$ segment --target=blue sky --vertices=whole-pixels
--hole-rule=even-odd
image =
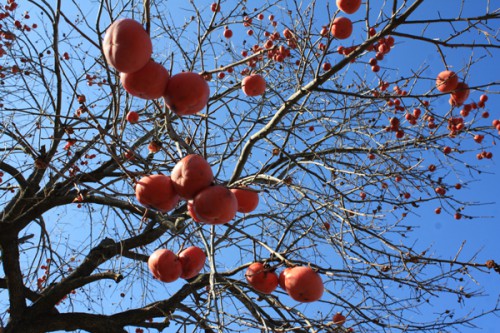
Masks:
[[[420,208],[407,216],[406,221],[414,227],[414,232],[404,241],[408,243],[415,242],[417,248],[425,249],[432,244],[432,251],[444,259],[452,259],[461,247],[461,258],[465,259],[476,256],[475,262],[483,263],[490,258],[500,261],[500,243],[497,239],[500,229],[498,225],[500,213],[500,176],[496,162],[500,154],[495,138],[488,136],[481,145],[487,150],[493,152],[493,160],[478,161],[475,157],[475,152],[466,152],[461,157],[468,163],[476,166],[482,173],[460,169],[462,173],[447,175],[463,185],[463,189],[451,191],[461,200],[482,204],[465,208],[463,213],[475,218],[456,221],[453,217],[453,211],[448,210],[437,216],[433,211],[439,204],[435,201],[422,204]],[[422,92],[432,90],[436,76],[444,67],[441,56],[433,45],[396,37],[396,46],[381,64],[383,68],[380,74],[387,73],[392,77],[408,77],[416,70],[421,70],[422,79],[415,88]],[[481,85],[485,82],[497,82],[487,91],[489,98],[486,108],[492,115],[481,122],[488,127],[492,119],[500,118],[500,98],[498,91],[498,50],[490,54],[481,50],[472,51],[467,48],[454,49],[443,49],[447,64],[458,73],[471,86]],[[454,297],[437,298],[427,307],[423,307],[421,314],[415,314],[415,318],[426,317],[426,313],[438,312],[445,308],[456,308],[463,313],[473,308],[484,309],[493,307],[500,294],[499,275],[491,272],[486,274],[473,274],[478,287],[484,290],[486,297],[467,300],[461,306]],[[152,292],[144,296],[139,289],[128,290],[126,299],[119,296],[122,290],[118,288],[107,298],[101,301],[105,309],[111,311],[106,302],[124,309],[129,305],[129,299],[141,298],[145,303],[159,297],[166,297],[182,285],[183,281],[166,286],[148,280],[146,289]],[[414,20],[424,20],[441,16],[450,17],[458,12],[457,0],[427,1],[415,14]],[[181,57],[176,51],[176,42],[164,36],[157,36],[153,43],[155,48],[163,50],[157,56],[168,59],[169,53],[174,52],[176,61],[173,67],[176,71],[183,69]],[[443,24],[436,28],[425,28],[425,23],[405,26],[401,31],[417,34],[423,33],[427,36],[446,36],[453,32],[448,24]],[[352,40],[346,41],[344,45],[365,39],[365,23],[359,20],[364,17],[365,3],[360,11],[352,16],[355,31]],[[185,1],[171,1],[169,15],[179,22],[184,22],[191,13]],[[80,211],[72,207],[47,223],[56,231],[63,231],[71,223],[66,218]],[[472,0],[464,2],[463,12],[469,15],[481,15],[488,4],[487,0]],[[238,23],[231,26],[235,34],[229,45],[234,49],[241,50],[246,29]],[[498,331],[498,317],[489,316],[474,322],[488,333]],[[317,31],[331,19],[326,10],[327,1],[318,1]],[[95,230],[84,224],[72,229],[73,233],[71,240],[75,244],[82,240],[81,236],[85,234],[85,243],[90,237],[86,233]],[[224,265],[228,268],[239,262],[239,256],[229,247],[220,251],[227,257]],[[448,96],[442,96],[433,102],[432,106],[436,112],[449,110]],[[206,69],[211,69],[226,62],[225,54],[218,54],[211,62],[207,62]],[[477,144],[470,137],[461,143],[460,149],[478,148]],[[146,267],[139,264],[131,278],[140,278],[144,274],[148,274]],[[442,158],[444,174],[456,161],[451,158]],[[366,80],[371,83],[379,81],[377,75],[367,70]],[[343,58],[337,54],[332,54],[326,59],[334,64]],[[472,91],[469,101],[478,100],[483,91]],[[319,303],[309,306],[315,310],[332,311]],[[84,3],[83,13],[92,18],[94,8],[87,8]],[[477,328],[463,327],[459,331],[466,333],[478,332]],[[264,9],[266,3],[262,1],[253,2],[249,5]],[[211,2],[199,1],[198,5],[208,11]],[[492,22],[489,28],[498,32],[500,27],[497,22]],[[136,127],[126,134],[124,138],[133,137],[132,132],[141,130]],[[375,11],[369,17],[375,23],[379,13]],[[375,9],[383,1],[369,1]],[[83,221],[93,221],[90,212]],[[481,60],[469,65],[471,57]],[[346,80],[356,80],[353,76],[346,74]],[[221,87],[223,83],[211,82],[213,86]],[[82,306],[76,301],[72,306],[78,309]],[[94,296],[91,287],[84,291]],[[220,123],[225,121],[224,116],[218,115]],[[59,241],[63,244],[66,240],[64,234]],[[232,3],[228,1],[223,8],[229,8]],[[332,1],[330,15],[334,13],[334,5]],[[70,50],[71,42],[64,45]],[[369,60],[366,55],[361,61]],[[279,32],[284,26],[278,25]],[[95,231],[101,227],[96,224]],[[72,255],[70,250],[65,255]],[[222,171],[221,177],[226,176]]]

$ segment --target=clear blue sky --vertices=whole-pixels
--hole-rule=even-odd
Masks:
[[[480,165],[482,175],[472,174],[478,181],[466,182],[463,189],[452,192],[463,200],[489,204],[468,208],[463,212],[476,218],[456,221],[451,214],[442,213],[440,216],[433,213],[437,203],[424,204],[406,218],[415,227],[415,231],[410,237],[422,248],[432,245],[433,251],[445,259],[452,259],[465,240],[461,255],[463,259],[477,255],[476,262],[483,263],[490,258],[500,262],[500,243],[497,238],[500,233],[500,175],[497,161],[500,156],[500,149],[489,136],[483,143],[484,148],[493,152],[494,158],[489,161],[476,161],[474,153],[468,153],[464,159],[470,163]],[[443,70],[443,64],[435,47],[396,38],[396,46],[381,65],[398,71],[398,76],[409,76],[414,68],[428,67],[423,73],[426,76],[420,86],[423,90],[432,88],[437,73]],[[487,297],[467,300],[461,311],[467,312],[471,308],[481,309],[493,307],[500,294],[500,275],[493,273],[488,274],[473,274],[477,279],[478,287],[483,288]],[[491,57],[487,57],[472,65],[466,77],[461,76],[471,86],[494,81],[499,82],[498,62],[500,58],[499,52],[495,51]],[[416,13],[415,19],[424,19],[438,16],[438,12],[443,16],[448,16],[450,9],[457,11],[458,0],[440,0],[438,1],[427,1],[426,5]],[[447,62],[454,70],[461,71],[465,68],[473,54],[469,49],[445,50]],[[486,109],[490,111],[491,117],[483,122],[490,125],[493,118],[500,118],[500,96],[496,94],[488,94],[489,98]],[[423,311],[436,312],[449,307],[453,308],[461,306],[454,298],[442,298],[434,299],[433,304]],[[475,322],[487,333],[498,332],[499,317],[490,316]],[[470,0],[465,2],[464,12],[483,14],[487,0]],[[182,21],[187,14],[185,10],[177,10],[178,7],[187,7],[183,1],[172,1],[170,14]],[[360,39],[363,34],[364,23],[354,21],[364,15],[360,12],[353,16],[356,38]],[[433,106],[445,110],[449,109],[447,97],[443,95]],[[421,32],[422,26],[407,26],[407,31],[414,33]],[[165,287],[161,292],[166,296],[167,290],[175,290],[182,282]],[[462,327],[461,332],[466,333],[479,332],[476,328]],[[481,92],[471,92],[470,100],[478,100]],[[249,1],[249,6],[258,7],[262,5],[262,1]],[[470,179],[470,175],[457,175],[457,183],[464,179]],[[463,143],[463,147],[476,147],[472,140]],[[238,25],[232,29],[243,34],[245,29]],[[333,63],[341,58],[337,55],[328,58]],[[325,17],[318,17],[317,21],[329,22],[324,11]],[[120,298],[116,295],[110,300],[122,302]],[[236,35],[233,42],[236,46],[240,41]],[[371,1],[372,5],[377,5],[382,1]],[[447,32],[450,27],[443,25],[442,29]],[[325,1],[319,1],[318,5],[325,6]],[[491,1],[490,5],[494,4],[499,5],[498,1]],[[133,289],[127,296],[135,295]],[[374,73],[367,73],[370,77],[374,78]],[[492,88],[498,92],[498,84]],[[330,1],[333,8],[335,2]],[[499,31],[498,25],[494,30]],[[366,7],[363,3],[362,10]]]

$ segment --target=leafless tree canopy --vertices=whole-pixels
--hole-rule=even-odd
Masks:
[[[35,0],[1,1],[0,138],[1,142],[0,227],[1,267],[1,332],[87,331],[92,332],[243,332],[449,332],[462,325],[473,325],[475,318],[496,313],[500,308],[479,309],[463,315],[468,299],[481,294],[473,285],[474,275],[490,273],[497,280],[498,264],[458,255],[450,259],[421,244],[415,247],[409,218],[423,207],[438,207],[451,218],[474,218],[467,213],[468,203],[455,199],[456,186],[480,177],[479,170],[490,163],[492,145],[498,134],[478,96],[498,94],[498,82],[484,81],[469,84],[472,93],[465,107],[448,105],[448,94],[437,91],[435,84],[437,73],[452,68],[465,83],[475,67],[500,55],[498,1],[450,0],[448,12],[433,11],[436,1],[413,0],[363,1],[359,12],[352,16],[340,12],[333,1],[216,1],[221,12],[213,12],[209,1],[123,0]],[[175,74],[185,70],[200,73],[210,82],[210,99],[206,108],[196,115],[179,117],[164,106],[163,99],[145,100],[128,95],[120,84],[119,73],[106,63],[101,48],[105,30],[115,20],[126,17],[142,22],[153,40],[153,59]],[[228,187],[249,186],[259,192],[260,205],[252,214],[239,214],[229,224],[214,226],[193,222],[183,201],[173,211],[163,214],[139,205],[134,195],[134,183],[145,174],[169,174],[176,163],[189,153],[201,154],[210,163],[217,183]],[[267,296],[256,291],[245,281],[244,270],[256,260],[280,271],[291,265],[309,265],[320,273],[326,289],[321,299],[313,304],[293,301],[281,288]],[[176,252],[193,244],[202,248],[208,256],[203,272],[195,278],[166,284],[154,279],[145,264],[151,252],[162,247]],[[241,91],[241,80],[252,71],[265,77],[268,86],[263,96],[247,97]],[[328,33],[332,20],[339,16],[352,17],[355,29],[350,39],[337,40]],[[391,56],[401,48],[421,65],[401,71],[391,65]],[[368,64],[380,42],[394,38],[395,44],[375,70]],[[430,309],[428,304],[440,298],[453,300],[448,309]],[[431,47],[440,66],[430,65],[419,50]],[[345,326],[334,325],[331,317],[340,311],[348,318]],[[140,113],[140,123],[130,124],[124,118],[129,110]],[[151,141],[161,142],[161,150],[153,155],[147,148]],[[235,32],[231,40],[222,36],[226,26]],[[282,34],[286,27],[293,33],[290,39]],[[461,62],[455,60],[458,53],[464,55]],[[274,15],[275,27],[267,16]],[[339,54],[340,45],[348,50]]]

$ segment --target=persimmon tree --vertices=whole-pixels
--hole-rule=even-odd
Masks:
[[[482,292],[474,286],[474,276],[500,272],[492,255],[480,262],[473,257],[435,253],[422,238],[417,244],[411,234],[422,210],[431,210],[453,219],[473,219],[468,203],[456,196],[491,162],[500,124],[491,106],[498,105],[498,83],[474,72],[480,64],[498,62],[500,12],[492,1],[452,0],[444,11],[439,1],[364,1],[360,5],[346,1],[213,1],[5,1],[0,12],[1,35],[0,61],[1,204],[0,243],[3,268],[0,324],[3,332],[37,332],[60,331],[117,332],[191,331],[220,332],[443,332],[474,323],[475,318],[498,313],[498,306],[468,311],[468,302]],[[227,223],[213,225],[196,221],[196,201],[165,201],[159,195],[172,192],[161,188],[146,200],[137,201],[135,189],[140,180],[151,175],[170,175],[175,165],[190,153],[204,157],[213,172],[213,184],[234,191],[248,190],[258,194],[257,209],[238,214]],[[139,22],[152,40],[152,53],[148,73],[127,74],[127,92],[102,50],[106,31],[112,23],[125,17]],[[194,245],[208,257],[200,274],[167,284],[155,278],[148,268],[148,257],[158,249],[169,249],[169,258]],[[289,296],[284,289],[253,288],[249,281],[270,276],[275,287],[277,275],[286,270],[278,282],[286,289],[291,289],[294,266],[316,287],[320,276],[325,291]],[[142,90],[159,88],[155,81],[165,68],[171,77],[183,72],[199,73],[209,85],[209,96],[191,95],[198,85],[179,75],[164,97],[153,99]],[[447,308],[429,310],[429,304],[440,298],[455,300]],[[265,267],[266,272],[247,273],[250,266]],[[433,52],[436,61],[429,62],[423,52]],[[189,103],[195,108],[179,108],[180,103]]]

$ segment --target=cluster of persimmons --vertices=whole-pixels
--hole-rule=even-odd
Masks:
[[[158,174],[145,176],[137,182],[135,189],[137,199],[144,206],[163,212],[169,211],[176,207],[181,198],[187,200],[187,208],[194,221],[212,225],[225,224],[232,220],[237,212],[246,213],[252,212],[257,206],[259,201],[258,193],[252,189],[240,187],[230,189],[225,186],[213,184],[214,178],[210,165],[202,156],[195,154],[189,154],[178,162],[174,167],[170,176]]]
[[[214,178],[210,165],[202,156],[195,154],[190,154],[179,161],[174,167],[170,176],[158,174],[145,176],[137,182],[135,189],[137,200],[146,207],[165,212],[169,211],[176,207],[181,198],[188,200],[187,209],[194,221],[210,225],[225,224],[234,218],[237,212],[246,213],[252,212],[257,206],[259,201],[258,192],[247,188],[235,188],[229,189],[225,186],[213,184]],[[287,267],[278,277],[274,268],[260,262],[255,262],[249,266],[245,275],[249,284],[258,291],[268,294],[274,291],[279,284],[293,299],[302,302],[310,302],[318,300],[322,296],[324,288],[321,278],[318,273],[308,266]],[[150,256],[148,266],[155,277],[164,282],[176,281],[179,277],[189,279],[198,274],[203,267],[206,257],[202,250],[196,247],[189,247],[178,255],[167,249],[159,249]]]
[[[209,99],[210,89],[204,77],[197,73],[191,72],[182,72],[170,77],[169,73],[163,65],[151,59],[153,51],[152,42],[149,35],[139,22],[132,19],[121,19],[116,21],[107,29],[103,43],[103,51],[108,64],[120,72],[120,80],[123,87],[130,95],[145,99],[155,99],[163,97],[166,105],[171,111],[180,116],[196,114],[206,107]],[[242,82],[242,91],[249,96],[255,96],[264,94],[266,85],[265,80],[258,74],[253,74],[245,78]]]
[[[128,93],[139,98],[150,99],[164,98],[166,106],[178,116],[192,115],[202,110],[208,102],[210,90],[203,76],[192,72],[183,72],[170,77],[164,66],[151,60],[152,50],[151,39],[140,23],[130,19],[119,19],[107,29],[103,44],[103,50],[108,64],[120,72],[120,82]],[[201,155],[189,154],[180,160],[173,168],[170,176],[160,174],[146,175],[136,183],[135,192],[137,200],[146,207],[165,213],[175,208],[181,199],[187,200],[187,211],[195,222],[212,225],[225,224],[232,220],[237,212],[248,213],[256,209],[259,199],[257,191],[244,187],[231,188],[215,184],[210,164]],[[300,266],[288,267],[278,276],[273,267],[260,262],[255,262],[249,266],[245,276],[248,282],[254,289],[263,293],[270,293],[276,289],[278,284],[294,299],[301,302],[311,302],[320,299],[324,289],[322,279],[315,270],[308,266]],[[190,279],[196,276],[202,269],[206,260],[206,255],[203,250],[195,246],[191,246],[177,254],[167,249],[158,249],[149,257],[148,266],[155,279],[165,282],[172,282],[180,278]],[[243,93],[248,96],[257,96],[265,93],[266,81],[260,74],[251,74],[244,78],[241,85]],[[134,111],[127,113],[127,120],[131,123],[137,123],[139,115]]]

